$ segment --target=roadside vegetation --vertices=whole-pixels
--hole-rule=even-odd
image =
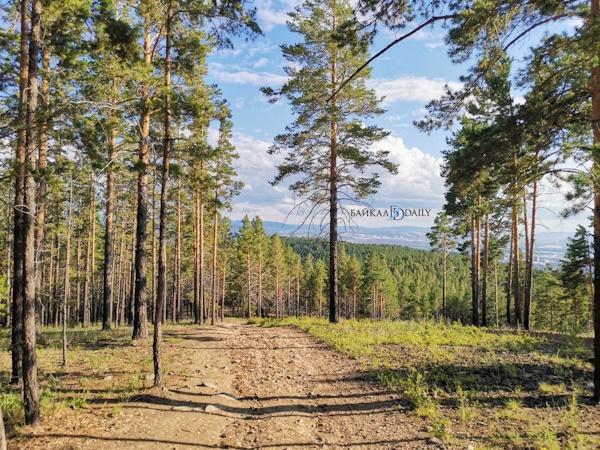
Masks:
[[[399,398],[400,405],[407,404],[433,435],[445,443],[462,448],[482,448],[591,449],[600,447],[599,407],[591,405],[592,363],[591,338],[554,334],[521,332],[512,330],[489,330],[457,324],[448,325],[430,322],[349,320],[333,326],[325,320],[310,318],[287,318],[256,321],[261,327],[290,326],[297,327],[322,340],[337,350],[362,361],[378,382],[401,394]]]

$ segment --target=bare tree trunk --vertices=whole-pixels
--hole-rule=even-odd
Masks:
[[[175,272],[176,282],[174,288],[176,295],[176,303],[174,303],[174,316],[173,321],[179,323],[181,316],[182,290],[181,283],[181,178],[178,176],[177,213],[176,247],[175,254],[176,259]]]
[[[94,220],[93,205],[92,199],[93,197],[93,182],[90,185],[90,206],[88,216],[87,244],[86,249],[85,274],[83,302],[83,306],[81,312],[81,318],[82,326],[85,327],[89,325],[89,306],[91,286],[91,255],[93,243],[92,238],[92,221]]]
[[[338,122],[334,117],[331,122],[330,145],[330,169],[329,180],[330,190],[329,207],[330,229],[329,282],[330,280],[329,299],[329,323],[339,323],[338,286],[338,213],[337,184],[338,180],[337,169],[337,154]],[[332,110],[336,108],[337,100],[336,96],[337,84],[337,61],[335,57],[332,63],[331,82],[331,91],[332,93],[331,104]],[[332,29],[335,30],[337,26],[336,21],[336,16],[334,11],[333,18]]]
[[[217,280],[217,263],[218,241],[218,194],[219,196],[218,187],[218,181],[215,190],[215,207],[213,225],[213,245],[212,264],[211,301],[212,306],[211,310],[211,325],[216,325],[216,308],[218,299]]]
[[[126,218],[124,217],[122,221],[121,227],[121,231],[119,255],[118,271],[117,292],[117,298],[115,320],[115,324],[117,327],[123,325],[124,319],[122,312],[124,311],[123,306],[125,300],[124,297],[124,269],[125,263],[124,259],[125,255],[125,226]]]
[[[96,193],[95,188],[96,180],[96,176],[94,172],[92,172],[91,179],[92,190],[91,207],[91,245],[90,292],[90,302],[88,303],[87,316],[87,324],[89,325],[92,320],[95,324],[97,318],[96,313],[97,289],[95,281],[96,257],[96,209],[95,205],[96,201]],[[92,310],[94,313],[92,316]]]
[[[597,181],[594,185],[594,313],[593,317],[594,329],[594,358],[595,362],[594,375],[594,401],[600,402],[600,187]],[[600,142],[600,128],[598,124],[600,120],[600,66],[595,66],[592,71],[591,78],[593,133],[595,146],[592,153],[593,163],[593,172],[597,171],[600,164],[600,149],[597,147]],[[600,15],[600,0],[592,0],[591,5],[591,16],[590,20],[597,20]]]
[[[258,279],[257,304],[257,317],[262,317],[262,270],[262,236],[258,236],[258,250],[257,273]]]
[[[477,221],[474,214],[472,214],[471,219],[471,274],[472,296],[472,324],[475,326],[479,326],[479,309],[478,286],[478,253],[479,247],[477,244],[478,234],[476,230],[477,226]]]
[[[490,229],[489,217],[489,213],[485,213],[485,220],[484,230],[485,236],[484,235],[483,263],[482,286],[481,308],[482,318],[482,326],[487,327],[487,296],[488,286],[489,252],[489,245],[490,241],[489,237]]]
[[[514,248],[513,242],[514,236],[511,231],[509,251],[509,260],[507,272],[506,291],[506,321],[507,325],[511,326],[511,316],[510,311],[512,287],[512,281],[513,259],[513,246]]]
[[[199,197],[200,201],[199,210],[200,215],[199,228],[199,277],[199,287],[200,309],[200,323],[204,324],[205,317],[207,318],[206,312],[205,289],[204,272],[205,274],[204,261],[204,197],[201,191]],[[203,164],[201,161],[201,173],[203,170]]]
[[[78,226],[77,233],[77,239],[76,262],[76,269],[77,273],[76,282],[76,299],[75,316],[75,320],[78,321],[80,317],[81,297],[81,284],[82,270],[81,266],[82,256],[82,234],[83,230],[82,227]],[[79,211],[81,211],[81,207],[79,206]],[[81,216],[79,218],[81,221]]]
[[[512,281],[514,297],[515,324],[518,328],[522,323],[522,316],[520,284],[520,271],[519,250],[518,211],[515,198],[515,204],[513,207],[513,258],[514,256],[513,265],[513,277]]]
[[[40,306],[42,302],[41,296],[43,281],[44,236],[44,232],[46,209],[46,198],[47,182],[46,178],[48,146],[48,137],[47,133],[49,118],[49,98],[50,92],[49,75],[51,54],[48,45],[50,31],[45,27],[44,32],[46,43],[42,43],[42,65],[43,69],[40,93],[40,99],[42,114],[39,125],[38,164],[38,169],[40,178],[37,196],[36,209],[35,243],[36,273],[36,310],[41,311]],[[38,323],[38,328],[41,329],[41,323]],[[38,313],[37,320],[41,319]]]
[[[117,151],[117,141],[116,130],[112,130],[109,145],[109,159],[107,167],[106,210],[105,225],[104,248],[104,269],[103,310],[103,319],[102,330],[111,330],[113,297],[112,292],[112,284],[114,257],[112,243],[114,231],[114,175],[114,167]],[[116,108],[116,97],[113,101],[113,108]],[[114,90],[116,88],[116,81],[113,81]]]
[[[63,367],[66,367],[67,363],[67,336],[68,314],[68,304],[70,297],[70,279],[71,241],[72,215],[73,193],[73,181],[71,178],[70,183],[69,204],[68,208],[67,227],[66,252],[65,261],[65,268],[64,289],[62,334],[63,340]]]
[[[156,311],[155,304],[157,292],[156,288],[157,276],[157,252],[156,229],[156,187],[157,171],[156,158],[155,156],[153,165],[152,190],[152,205],[151,228],[152,250],[152,275],[150,309],[152,312],[152,323],[155,323],[156,315]]]
[[[15,203],[14,207],[13,270],[12,322],[11,343],[12,364],[11,377],[11,384],[18,384],[22,382],[23,374],[23,334],[24,280],[24,229],[23,217],[24,205],[24,184],[26,157],[26,136],[28,128],[27,119],[28,55],[29,1],[21,1],[20,13],[21,17],[19,91],[16,156],[17,166],[15,180]]]
[[[200,304],[200,276],[199,263],[200,259],[199,255],[200,243],[200,210],[199,189],[196,189],[195,196],[195,229],[194,252],[194,311],[196,324],[201,324],[202,322]]]
[[[38,57],[41,41],[41,24],[42,0],[33,0],[31,16],[31,27],[29,51],[29,84],[27,102],[27,120],[24,192],[24,217],[23,221],[24,253],[23,273],[24,285],[23,308],[23,393],[26,424],[36,427],[40,425],[40,408],[38,388],[36,350],[35,290],[36,286],[35,275],[35,186],[34,171],[36,160],[36,115],[38,91]]]
[[[171,135],[171,96],[170,92],[171,86],[171,38],[173,14],[172,7],[172,1],[169,1],[167,12],[166,29],[165,72],[165,111],[163,153],[162,183],[161,190],[159,234],[160,241],[159,252],[158,294],[155,305],[155,321],[153,346],[154,366],[154,386],[163,387],[162,368],[162,357],[161,353],[162,335],[163,310],[166,306],[167,286],[167,218],[170,159]]]
[[[495,257],[494,262],[494,274],[495,296],[495,316],[496,328],[500,327],[499,326],[499,308],[498,287],[498,277],[497,264],[497,260]]]
[[[136,273],[134,315],[133,339],[144,339],[148,338],[147,313],[147,294],[146,290],[147,280],[147,230],[148,208],[148,177],[150,126],[150,87],[145,85],[143,95],[144,105],[140,120],[140,128],[141,132],[138,161],[139,168],[138,181],[138,199],[136,239],[136,256],[135,267]],[[150,66],[152,59],[152,39],[149,18],[146,23],[144,35],[144,58],[146,66]]]
[[[529,331],[531,324],[531,305],[533,298],[533,268],[535,248],[535,237],[537,201],[537,167],[538,155],[537,151],[535,155],[536,173],[536,177],[533,182],[532,205],[530,237],[529,236],[526,272],[525,288],[524,309],[524,328]]]
[[[136,232],[132,233],[131,240],[130,275],[129,290],[128,313],[128,324],[132,325],[134,321],[134,314],[136,278],[136,270],[135,266],[136,256]],[[133,213],[132,226],[132,230],[137,230],[137,197],[134,195],[132,209]]]

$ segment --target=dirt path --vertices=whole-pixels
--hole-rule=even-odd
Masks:
[[[79,449],[169,449],[173,450],[215,448],[248,449],[260,448],[269,449],[355,449],[435,448],[426,441],[428,434],[407,414],[394,393],[387,392],[369,378],[357,362],[327,348],[313,337],[292,328],[262,328],[232,323],[211,328],[181,327],[168,332],[175,342],[169,343],[169,373],[166,377],[167,391],[151,390],[123,405],[123,412],[112,419],[105,419],[101,428],[86,432],[86,427],[75,424],[57,433],[40,432],[33,441],[45,440],[44,448]]]

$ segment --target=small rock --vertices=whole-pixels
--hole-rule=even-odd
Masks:
[[[213,405],[207,405],[205,408],[205,412],[210,413],[215,413],[220,412],[220,409],[217,407]]]
[[[173,375],[176,374],[172,371],[169,371],[168,374],[169,375]]]
[[[150,374],[146,374],[144,378],[144,379],[148,381],[149,380],[153,380],[155,379],[155,375],[152,373]]]
[[[231,400],[238,401],[238,399],[234,396],[230,394],[226,393],[222,393],[218,396]]]
[[[594,383],[592,382],[588,382],[590,383],[587,383],[585,387],[590,390],[594,390]]]
[[[426,443],[430,445],[435,445],[439,447],[443,447],[444,445],[444,444],[439,438],[433,437],[431,437],[427,439]]]
[[[104,380],[109,381],[107,380],[112,380],[113,378],[113,376],[112,375],[108,375],[104,377]]]
[[[472,445],[468,445],[467,450],[475,450],[475,447]]]
[[[217,386],[210,382],[204,381],[197,386],[200,386],[206,387],[212,389],[216,389]]]

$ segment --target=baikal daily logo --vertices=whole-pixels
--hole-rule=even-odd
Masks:
[[[400,221],[406,217],[429,217],[430,215],[431,209],[417,209],[403,208],[398,205],[390,205],[389,209],[377,208],[367,208],[355,210],[350,210],[350,217],[369,217],[388,218],[388,220]]]

